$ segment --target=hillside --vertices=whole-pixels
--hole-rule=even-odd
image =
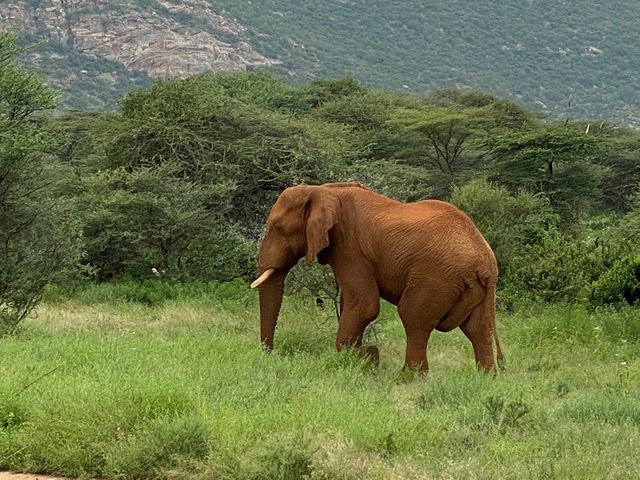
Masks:
[[[134,87],[149,85],[154,78],[183,77],[207,71],[245,70],[262,66],[270,66],[280,62],[262,56],[249,45],[245,33],[245,28],[227,16],[218,14],[204,1],[171,2],[162,0],[147,2],[125,2],[101,0],[50,0],[6,2],[0,4],[0,17],[3,23],[21,31],[35,47],[28,50],[26,60],[45,75],[51,85],[64,91],[63,101],[68,107],[80,109],[98,109],[111,104],[121,98],[124,93]]]
[[[258,2],[240,2],[236,0],[221,0],[221,4],[240,21],[253,27],[251,31],[270,35],[251,37],[259,51],[286,61],[286,66],[307,75],[336,76],[348,71],[373,86],[409,90],[420,93],[429,88],[458,85],[476,87],[515,99],[537,110],[560,116],[612,118],[634,124],[640,123],[640,97],[634,85],[640,66],[637,37],[640,3],[630,0],[617,0],[606,3],[584,0],[572,2],[548,2],[537,0],[494,0],[488,1],[454,0],[446,2],[417,0],[374,2],[307,0],[303,1],[265,0]]]
[[[578,118],[604,118],[639,126],[640,96],[634,83],[640,64],[636,19],[640,16],[640,3],[629,0],[618,0],[604,4],[595,1],[553,2],[511,0],[474,2],[461,0],[443,2],[414,0],[378,2],[359,2],[352,0],[168,1],[120,2],[47,0],[4,2],[0,7],[3,23],[11,22],[27,29],[32,39],[48,38],[48,46],[32,51],[31,60],[55,83],[67,90],[66,103],[76,107],[97,107],[114,100],[127,89],[167,75],[196,73],[203,70],[271,68],[297,79],[351,74],[369,85],[421,93],[428,89],[446,86],[465,86],[479,88],[511,98],[550,116]],[[53,34],[55,19],[64,19],[62,34]],[[114,42],[122,49],[104,48]],[[92,48],[88,39],[101,39]]]

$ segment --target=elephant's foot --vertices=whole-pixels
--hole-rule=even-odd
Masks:
[[[358,349],[358,355],[365,358],[369,359],[376,368],[379,364],[379,351],[378,347],[374,346],[359,346]]]
[[[414,372],[419,373],[424,376],[428,375],[429,368],[427,363],[426,362],[423,362],[419,363],[405,363],[403,367],[403,371],[410,372]]]

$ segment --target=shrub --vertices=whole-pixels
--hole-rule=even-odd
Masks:
[[[159,305],[165,302],[175,300],[186,300],[203,299],[216,301],[225,305],[230,304],[236,306],[246,303],[250,290],[244,281],[240,279],[225,283],[207,282],[193,282],[183,283],[162,281],[158,279],[150,279],[142,281],[132,280],[86,285],[73,292],[73,297],[83,303],[91,304],[96,303],[138,303],[153,306]]]
[[[17,427],[25,421],[26,421],[27,415],[20,401],[14,397],[6,396],[0,396],[0,432]]]
[[[294,435],[279,435],[275,438],[270,438],[268,442],[248,451],[243,451],[241,458],[228,458],[224,459],[219,477],[227,480],[294,480],[310,478],[313,472],[313,456],[315,452],[311,447],[309,441],[300,434]]]
[[[506,274],[507,296],[515,292],[523,293],[535,299],[547,301],[576,301],[584,298],[590,285],[601,273],[610,261],[611,252],[607,243],[596,239],[577,240],[563,234],[555,233],[544,238],[542,242],[528,247],[515,256]]]
[[[631,305],[640,302],[640,254],[636,254],[620,259],[610,268],[600,275],[597,280],[593,282],[589,290],[589,299],[592,305],[619,305],[626,302]]]
[[[541,195],[535,195],[523,190],[512,196],[504,187],[495,185],[484,179],[477,179],[472,181],[461,187],[454,187],[450,201],[461,209],[471,217],[495,252],[501,271],[506,270],[519,252],[525,247],[537,244],[550,232],[555,231],[555,225],[559,218],[553,211],[547,198]]]
[[[86,245],[86,262],[95,267],[101,280],[107,280],[124,275],[140,278],[150,277],[153,267],[174,279],[229,280],[237,276],[246,276],[254,271],[255,245],[244,238],[237,228],[221,218],[228,193],[228,186],[221,184],[203,186],[176,176],[176,165],[165,164],[159,167],[139,168],[132,173],[120,168],[90,177],[84,181],[85,192],[78,200],[79,209],[84,215],[84,234]]]
[[[312,452],[307,441],[300,438],[295,438],[289,443],[278,443],[270,451],[266,452],[260,457],[261,471],[255,476],[255,480],[295,480],[305,478],[311,474],[312,468]]]
[[[518,427],[521,419],[531,411],[531,406],[520,399],[510,401],[506,401],[502,396],[491,396],[485,401],[484,405],[489,417],[489,426],[493,428],[500,434],[504,434],[509,430]]]
[[[286,281],[286,293],[306,297],[312,298],[320,309],[326,310],[328,315],[338,312],[339,298],[340,292],[332,270],[327,266],[322,266],[316,263],[307,268],[305,261],[301,261],[290,271]]]

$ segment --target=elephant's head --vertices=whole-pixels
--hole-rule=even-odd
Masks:
[[[260,287],[261,339],[267,349],[272,350],[274,333],[283,295],[285,278],[290,269],[305,255],[308,265],[317,257],[320,252],[328,247],[330,242],[329,232],[338,222],[340,214],[340,201],[335,189],[322,186],[299,185],[285,190],[273,206],[267,221],[266,232],[260,248],[259,263],[259,278],[252,283],[252,288]]]

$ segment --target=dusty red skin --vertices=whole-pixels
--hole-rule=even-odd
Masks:
[[[496,342],[498,364],[502,367],[503,359],[495,329],[495,291],[498,275],[496,259],[490,247],[470,219],[453,205],[435,199],[405,204],[378,194],[358,184],[339,183],[316,186],[301,185],[285,189],[271,209],[259,257],[259,274],[274,268],[273,274],[260,285],[261,340],[269,351],[273,348],[274,332],[282,300],[284,280],[290,268],[303,256],[310,264],[316,257],[321,263],[330,265],[342,292],[340,318],[336,341],[337,349],[354,345],[361,354],[379,358],[376,347],[362,347],[362,336],[367,325],[378,316],[380,297],[396,305],[405,329],[407,341],[405,367],[427,370],[427,342],[432,330],[447,331],[460,327],[472,344],[478,368],[491,372],[495,371],[493,340]]]

